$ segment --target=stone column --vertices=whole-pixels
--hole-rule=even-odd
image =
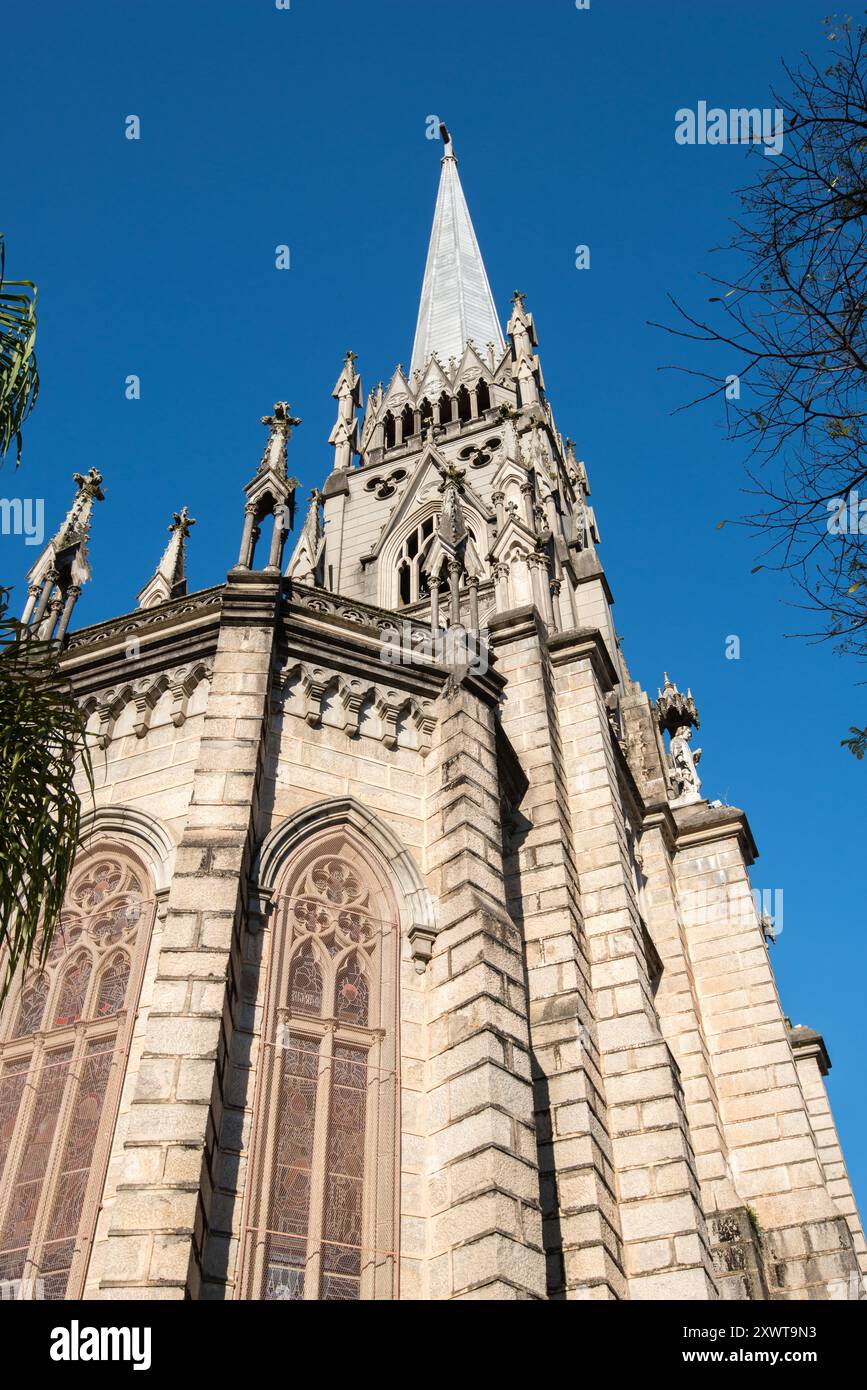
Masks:
[[[24,626],[28,624],[40,592],[40,586],[35,584],[28,585],[28,598],[23,612],[21,621]]]
[[[677,1064],[662,1034],[654,1005],[648,944],[644,936],[627,831],[626,797],[631,779],[609,723],[604,697],[616,685],[616,673],[600,631],[565,633],[549,641],[563,737],[563,754],[596,1013],[601,1069],[604,1081],[629,1298],[707,1300],[717,1296],[707,1231]]]
[[[42,621],[51,595],[59,577],[56,569],[50,568],[43,582],[42,592],[39,597],[32,615],[32,626],[37,629]]]
[[[542,624],[534,608],[523,608],[495,616],[489,624],[499,672],[508,679],[501,724],[528,784],[515,809],[506,884],[509,913],[522,927],[525,944],[539,1159],[549,1296],[571,1299],[602,1299],[626,1297],[614,1178],[604,1090],[600,1068],[585,938],[582,926],[560,725]]]
[[[198,1296],[202,1278],[201,1254],[209,1220],[212,1188],[211,1163],[222,1116],[221,1077],[232,1028],[226,980],[232,942],[241,929],[255,822],[280,578],[235,569],[223,592],[222,620],[188,818],[177,853],[138,1078],[124,1144],[123,1167],[105,1249],[100,1298],[179,1299]]]
[[[533,1299],[545,1297],[545,1284],[525,988],[520,935],[504,906],[494,706],[497,691],[491,679],[468,682],[443,696],[438,741],[429,758],[433,792],[427,879],[438,902],[438,928],[427,981],[427,1110],[428,1298]]]
[[[672,858],[676,828],[667,801],[647,808],[640,841],[641,873],[645,880],[643,903],[648,927],[664,968],[655,1000],[661,1028],[678,1064],[705,1212],[710,1216],[742,1206],[733,1183],[710,1052],[697,1002],[697,993],[678,896]]]
[[[245,507],[245,516],[238,562],[238,568],[249,569],[252,563],[253,537],[255,522],[255,506],[249,502]]]
[[[65,599],[55,639],[60,642],[64,639],[72,614],[74,606],[81,592],[81,585],[71,585]]]

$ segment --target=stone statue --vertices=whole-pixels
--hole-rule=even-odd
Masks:
[[[700,790],[701,784],[696,769],[701,757],[701,749],[691,749],[692,728],[684,723],[677,728],[670,741],[671,783],[675,796],[675,804],[685,805],[701,800]]]

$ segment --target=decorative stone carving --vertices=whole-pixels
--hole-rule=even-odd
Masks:
[[[428,755],[437,721],[432,702],[393,688],[383,688],[374,682],[356,678],[350,679],[321,667],[292,661],[278,673],[274,702],[277,708],[286,703],[287,687],[293,685],[300,704],[295,710],[311,728],[321,728],[327,700],[336,694],[339,714],[339,726],[348,737],[377,737],[389,750],[401,746],[401,731],[408,727],[413,731],[418,752],[423,758]],[[363,705],[371,704],[381,731],[376,733],[361,727],[359,718]]]
[[[208,608],[220,606],[223,586],[219,585],[199,592],[185,599],[163,604],[154,609],[140,611],[131,617],[115,622],[109,622],[85,628],[69,637],[67,645],[68,649],[90,646],[119,637],[137,633],[159,623]]]
[[[113,686],[86,696],[80,703],[89,716],[95,709],[99,716],[99,725],[95,736],[98,747],[105,749],[111,743],[117,721],[127,704],[134,703],[136,711],[133,732],[141,740],[148,732],[153,711],[162,695],[168,690],[173,694],[171,722],[179,728],[186,721],[189,698],[202,680],[211,680],[213,661],[203,660],[137,679],[129,683]]]
[[[665,671],[663,690],[659,692],[656,704],[656,718],[661,732],[670,734],[668,779],[669,783],[669,798],[675,806],[689,805],[701,800],[700,790],[701,784],[696,769],[701,757],[701,749],[691,749],[690,744],[693,727],[699,727],[699,716],[691,690],[681,693]]]
[[[701,800],[700,790],[701,782],[696,771],[696,767],[701,757],[701,749],[691,749],[690,742],[692,735],[692,728],[687,724],[680,726],[671,740],[669,756],[670,760],[670,783],[674,805],[687,805]]]
[[[665,671],[663,691],[659,691],[656,703],[657,720],[660,730],[669,732],[673,737],[680,726],[685,724],[696,728],[700,727],[699,715],[690,689],[685,694],[679,691],[676,685]]]

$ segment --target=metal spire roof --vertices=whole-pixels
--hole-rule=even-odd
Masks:
[[[488,342],[493,342],[496,355],[503,354],[505,343],[488,280],[459,177],[456,160],[448,130],[442,123],[440,129],[444,145],[440,183],[426,265],[410,370],[423,370],[433,351],[446,363],[450,357],[461,358],[468,339],[472,338],[478,351],[483,354]]]

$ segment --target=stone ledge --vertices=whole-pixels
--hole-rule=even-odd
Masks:
[[[824,1039],[821,1034],[804,1025],[792,1025],[787,1018],[788,1039],[796,1057],[814,1057],[818,1064],[821,1075],[825,1076],[831,1068],[831,1060]]]
[[[574,629],[548,637],[548,647],[551,663],[555,667],[582,659],[589,659],[601,689],[606,694],[613,690],[619,681],[619,675],[601,633],[598,629]]]

